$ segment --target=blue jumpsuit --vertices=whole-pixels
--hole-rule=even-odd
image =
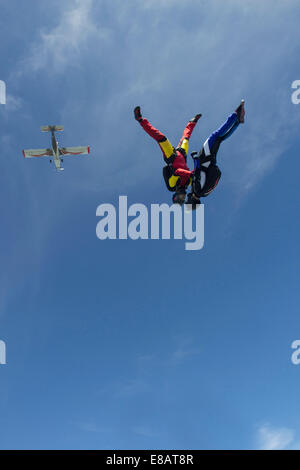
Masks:
[[[219,149],[221,142],[225,140],[236,130],[240,123],[236,111],[228,117],[226,121],[222,126],[212,133],[204,143],[202,148],[200,152],[200,157],[208,157],[210,156],[215,157]],[[204,171],[201,171],[200,183],[202,188],[203,188],[206,179],[206,175]],[[198,158],[194,160],[195,170],[200,168],[200,162]],[[201,164],[201,165],[207,167],[213,162],[209,161]]]

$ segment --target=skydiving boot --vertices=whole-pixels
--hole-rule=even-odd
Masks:
[[[241,102],[240,104],[235,111],[236,112],[240,123],[244,123],[245,110],[244,107],[245,100],[241,100]]]
[[[138,106],[134,108],[134,115],[135,119],[139,122],[142,120],[141,109],[140,111],[140,106]]]
[[[189,121],[191,122],[195,122],[195,123],[201,118],[202,114],[196,114],[198,115],[194,115],[196,116],[194,117]]]

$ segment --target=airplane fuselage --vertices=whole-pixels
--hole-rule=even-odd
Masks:
[[[52,131],[52,148],[54,156],[58,158],[59,156],[58,147],[58,143],[55,136],[54,131]]]
[[[57,170],[63,170],[63,168],[61,166],[62,159],[60,158],[60,154],[58,145],[58,141],[56,140],[55,131],[53,130],[51,130],[52,137],[51,139],[52,149],[54,160],[55,165]]]

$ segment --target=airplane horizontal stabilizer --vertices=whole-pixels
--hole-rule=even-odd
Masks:
[[[47,126],[42,126],[41,129],[42,132],[61,131],[65,130],[64,129],[64,126],[58,125],[49,126],[51,125]]]

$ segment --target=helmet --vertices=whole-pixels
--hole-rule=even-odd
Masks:
[[[197,206],[202,203],[201,202],[200,199],[196,199],[194,198],[192,193],[189,193],[186,200],[185,204],[191,205],[191,209],[193,210],[197,209]]]
[[[175,192],[172,197],[172,200],[174,204],[178,204],[183,205],[185,202],[185,198],[179,196],[185,195],[184,196],[186,195],[186,191],[183,189],[182,189]]]

